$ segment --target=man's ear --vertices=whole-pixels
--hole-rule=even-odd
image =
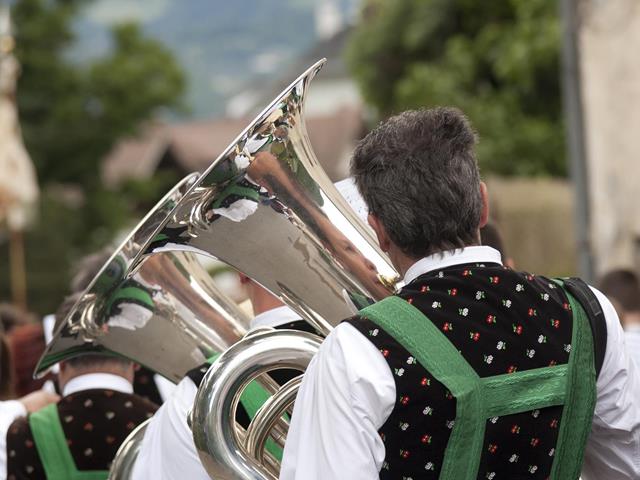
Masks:
[[[480,182],[480,190],[482,206],[481,213],[479,228],[484,227],[488,223],[489,217],[489,199],[487,187],[484,182]]]
[[[384,252],[388,252],[391,245],[391,241],[388,235],[384,226],[378,218],[370,212],[367,219],[369,224],[376,234],[378,242],[381,248]]]

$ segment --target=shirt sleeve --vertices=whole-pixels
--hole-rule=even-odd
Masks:
[[[174,480],[178,479],[201,480],[210,480],[209,476],[202,465],[196,450],[191,431],[187,423],[187,416],[192,407],[197,391],[195,384],[187,377],[182,380],[149,423],[144,436],[132,476],[133,480],[146,480],[152,478],[156,480]]]
[[[640,478],[640,410],[638,402],[640,398],[640,372],[627,351],[624,334],[614,307],[602,293],[592,288],[604,312],[607,329],[606,350],[602,368],[597,383],[597,400],[592,427],[585,453],[582,476],[583,480],[605,479],[610,480],[623,480]]]
[[[377,479],[385,456],[385,448],[378,431],[389,416],[395,403],[395,383],[388,365],[377,348],[350,324],[342,323],[328,336],[306,371],[295,405],[285,447],[280,476],[281,480]]]
[[[0,480],[4,480],[6,478],[7,466],[7,458],[6,439],[9,428],[15,419],[22,416],[26,416],[27,412],[24,406],[20,401],[14,400],[11,400],[0,402]]]

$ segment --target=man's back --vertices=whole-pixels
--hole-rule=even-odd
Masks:
[[[371,479],[379,472],[380,478],[437,478],[456,415],[456,402],[447,390],[389,335],[370,321],[356,317],[338,327],[327,339],[307,372],[297,402],[286,448],[281,478],[341,478],[339,471],[352,478]],[[499,265],[499,255],[487,247],[471,247],[460,252],[425,258],[406,274],[407,285],[399,295],[423,312],[481,377],[506,374],[566,363],[570,356],[573,318],[566,296],[559,286],[548,279],[511,271]],[[634,400],[630,392],[640,392],[640,383],[621,343],[621,334],[614,310],[604,296],[596,294],[605,314],[608,334],[606,355],[597,385],[597,402],[591,434],[585,456],[585,478],[632,478],[634,450],[639,445],[640,413],[630,408]],[[478,478],[547,478],[552,464],[562,415],[562,407],[549,407],[487,420]]]
[[[154,414],[157,406],[135,395],[107,389],[92,389],[79,391],[65,396],[57,405],[57,411],[65,438],[76,468],[81,471],[92,470],[108,470],[118,448],[121,443],[136,426]],[[37,443],[28,418],[21,418],[13,423],[7,435],[7,450],[8,456],[7,479],[47,479],[38,449]]]

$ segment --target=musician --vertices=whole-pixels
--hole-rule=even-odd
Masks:
[[[139,480],[152,478],[156,480],[194,480],[199,479],[206,480],[210,478],[201,463],[195,447],[191,430],[187,423],[187,417],[192,408],[198,387],[211,364],[207,363],[188,373],[173,393],[165,402],[148,425],[135,466],[132,479]],[[259,285],[244,275],[240,274],[241,283],[245,288],[256,315],[251,324],[251,328],[268,327],[292,329],[313,332],[313,328],[296,313]],[[270,374],[281,385],[300,373],[299,372],[283,369]],[[249,417],[240,403],[236,420],[246,428],[249,422]]]
[[[90,478],[107,478],[107,472],[119,446],[137,425],[153,415],[157,406],[133,394],[134,365],[129,360],[98,354],[84,353],[61,362],[58,379],[62,392],[62,399],[56,404],[52,404],[27,417],[16,420],[9,428],[6,439],[8,480],[31,479],[65,480],[90,475]],[[56,314],[58,323],[64,319],[80,295],[76,293],[67,299]]]
[[[474,151],[475,135],[463,113],[451,108],[407,111],[382,123],[359,144],[352,159],[352,173],[369,209],[369,221],[381,245],[405,280],[400,292],[342,323],[329,335],[306,372],[293,412],[280,475],[280,479],[453,479],[578,478],[582,466],[583,479],[640,479],[640,376],[626,351],[617,315],[606,297],[577,280],[561,282],[504,268],[497,250],[479,245],[479,230],[488,220],[487,188],[480,180]]]

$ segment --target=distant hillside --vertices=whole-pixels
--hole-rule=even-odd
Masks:
[[[299,55],[310,48],[316,40],[314,12],[315,0],[183,0],[179,1],[161,0],[149,0],[134,2],[130,0],[97,0],[87,7],[75,27],[79,42],[69,55],[77,61],[103,54],[108,48],[108,25],[132,19],[140,22],[148,34],[160,40],[173,50],[188,75],[190,83],[186,100],[192,117],[208,117],[224,112],[225,101],[247,84],[259,85],[260,78],[272,79],[279,69],[285,68]],[[352,16],[358,0],[336,0],[345,18]]]

